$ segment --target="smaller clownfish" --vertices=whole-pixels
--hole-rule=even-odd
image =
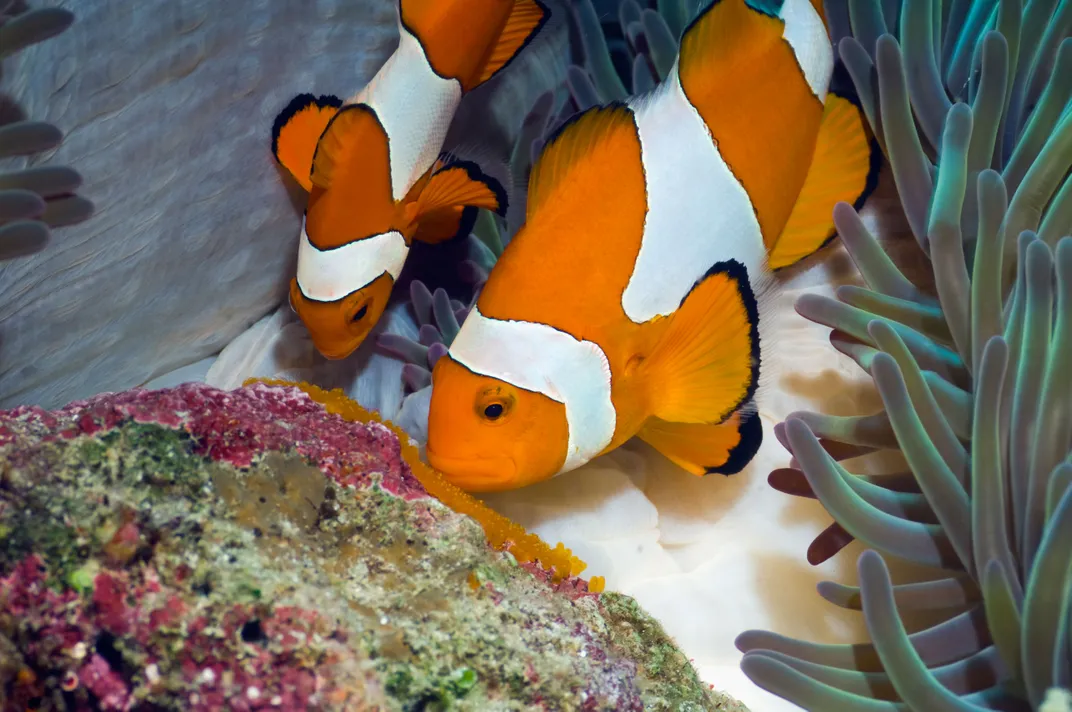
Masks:
[[[760,381],[763,298],[773,270],[795,264],[834,238],[833,211],[839,201],[860,206],[876,185],[880,154],[857,104],[829,89],[835,66],[820,0],[713,0],[682,34],[678,60],[664,81],[651,92],[579,113],[548,141],[530,176],[525,221],[499,259],[455,339],[434,367],[426,449],[430,463],[458,486],[471,491],[513,490],[569,471],[637,436],[695,475],[738,473],[756,454],[763,436],[754,398]]]
[[[300,94],[274,120],[271,148],[276,159],[309,194],[299,243],[297,273],[290,286],[290,304],[305,324],[318,351],[329,359],[343,359],[357,349],[381,316],[414,240],[435,244],[470,232],[480,207],[505,215],[508,197],[501,184],[472,162],[452,159],[441,153],[447,132],[462,96],[496,75],[540,32],[550,18],[549,10],[538,0],[399,0],[400,45],[365,88],[344,103],[336,97]]]

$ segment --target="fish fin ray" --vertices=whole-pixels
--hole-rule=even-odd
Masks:
[[[715,473],[729,475],[738,473],[753,459],[762,442],[763,436],[762,424],[759,415],[754,409],[742,408],[734,413],[724,422],[716,424],[686,423],[672,423],[656,418],[649,418],[638,433],[638,437],[650,445],[664,456],[691,474],[702,476]]]
[[[881,163],[881,150],[868,129],[865,117],[859,107],[849,99],[832,92],[827,95],[813,159],[801,191],[785,226],[770,252],[769,263],[772,269],[782,269],[803,260],[829,243],[836,235],[833,219],[833,208],[839,202],[846,202],[860,208],[876,187]]]
[[[676,311],[667,317],[670,321],[658,345],[641,368],[645,369],[646,382],[653,384],[649,395],[652,415],[672,423],[720,423],[753,397],[758,386],[760,359],[759,326],[759,307],[745,267],[735,260],[716,263],[692,288]]]
[[[538,0],[515,0],[513,9],[508,19],[477,80],[476,86],[489,80],[509,63],[539,32],[543,28],[550,16],[549,8]]]
[[[311,176],[314,156],[318,143],[328,124],[342,105],[342,101],[334,95],[322,95],[317,97],[310,93],[296,95],[277,116],[272,127],[272,153],[275,158],[307,192],[312,188]]]
[[[497,180],[485,174],[477,164],[467,161],[446,162],[441,159],[431,170],[416,199],[416,214],[418,218],[433,211],[448,207],[469,206],[484,208],[504,214],[507,201],[504,189]]]
[[[469,233],[475,223],[478,208],[483,208],[505,216],[508,198],[505,191],[499,181],[483,172],[475,162],[456,159],[445,153],[430,170],[414,187],[415,198],[407,197],[407,209],[417,225],[413,235],[415,240],[435,244]]]
[[[499,208],[488,208],[504,217],[513,202],[518,190],[509,162],[493,148],[485,144],[469,141],[456,143],[444,148],[439,157],[440,165],[446,167],[453,165],[467,165],[479,180],[489,185],[499,200]]]
[[[578,161],[602,141],[618,130],[624,129],[636,133],[636,126],[632,111],[624,103],[613,102],[574,114],[549,137],[539,157],[531,169],[528,187],[526,214],[529,218],[543,207]]]

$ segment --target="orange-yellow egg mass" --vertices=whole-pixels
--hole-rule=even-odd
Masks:
[[[588,566],[560,542],[553,548],[536,535],[528,532],[520,525],[492,510],[475,498],[447,481],[443,475],[423,462],[416,447],[411,444],[407,434],[391,422],[382,420],[377,413],[366,410],[339,389],[328,391],[308,383],[273,379],[251,378],[242,385],[259,382],[271,386],[294,387],[300,389],[329,412],[353,422],[378,422],[391,430],[399,439],[402,456],[409,466],[413,474],[429,493],[456,512],[470,516],[481,524],[491,547],[508,551],[520,562],[536,562],[551,574],[555,582],[578,575]],[[593,577],[588,583],[588,590],[595,593],[601,592],[605,585],[604,577]]]

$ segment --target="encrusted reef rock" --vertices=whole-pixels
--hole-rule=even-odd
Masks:
[[[0,709],[71,710],[439,710],[699,710],[744,709],[712,692],[658,625],[627,596],[591,591],[587,582],[558,570],[549,572],[527,552],[510,553],[491,547],[480,523],[428,494],[428,480],[390,426],[350,418],[322,392],[258,383],[231,392],[200,385],[99,396],[52,412],[29,406],[0,414]],[[562,558],[562,547],[540,556]]]

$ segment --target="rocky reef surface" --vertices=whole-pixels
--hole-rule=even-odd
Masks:
[[[170,389],[103,395],[53,411],[23,406],[0,415],[0,709],[73,710],[433,709],[744,710],[710,690],[660,627],[627,596],[606,592],[575,576],[583,564],[531,537],[498,534],[508,545],[498,548],[489,522],[459,513],[428,493],[436,487],[393,428],[367,417],[338,394],[258,383],[229,392],[194,383]]]

